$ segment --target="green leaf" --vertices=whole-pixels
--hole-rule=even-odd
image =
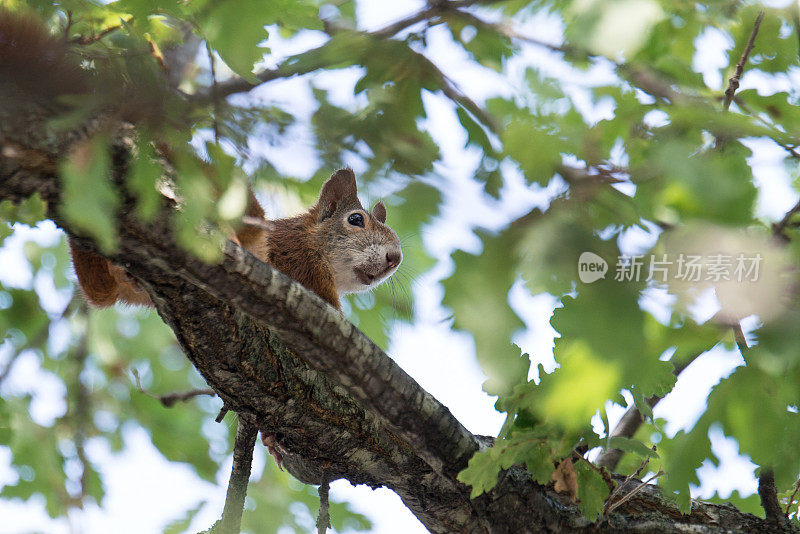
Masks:
[[[13,430],[11,424],[11,413],[6,401],[0,398],[0,445],[8,445],[13,435]]]
[[[579,461],[573,465],[577,476],[578,496],[578,506],[586,518],[593,522],[597,520],[604,509],[605,501],[609,495],[610,491],[603,477],[593,468],[583,461]]]
[[[161,177],[163,171],[157,162],[157,157],[150,138],[143,132],[137,138],[137,149],[131,166],[131,170],[126,185],[137,198],[137,215],[145,222],[151,221],[156,214],[162,197],[157,188],[157,184]]]
[[[115,219],[119,200],[111,186],[109,173],[111,162],[108,139],[100,134],[76,146],[68,158],[60,165],[60,175],[63,181],[63,197],[60,207],[61,212],[77,231],[94,239],[102,252],[111,252],[115,249],[117,236]]]
[[[166,525],[163,532],[165,534],[182,534],[187,531],[194,518],[206,503],[206,501],[201,501],[193,507],[187,510],[182,517],[174,520]]]
[[[25,199],[15,204],[9,200],[3,200],[0,204],[0,221],[6,222],[10,225],[18,222],[32,227],[42,220],[46,218],[46,203],[41,199],[40,195],[37,193],[32,196]]]
[[[252,82],[256,81],[253,71],[254,64],[269,50],[257,46],[268,37],[265,26],[275,19],[275,2],[253,2],[237,0],[222,0],[211,2],[195,2],[195,8],[198,12],[198,24],[203,35],[210,45],[233,71]]]
[[[499,450],[493,447],[482,451],[476,452],[469,461],[467,467],[458,474],[458,480],[465,484],[472,486],[470,497],[474,499],[484,493],[492,490],[496,485],[498,480],[499,464]]]
[[[611,437],[608,441],[608,448],[618,449],[627,452],[633,453],[643,457],[654,458],[659,458],[658,454],[653,450],[645,445],[640,440],[619,436]]]
[[[267,38],[266,25],[280,24],[288,30],[307,29],[322,30],[322,23],[318,16],[317,7],[313,2],[305,1],[279,0],[267,2],[255,2],[244,0],[205,0],[192,3],[200,30],[211,46],[233,71],[252,82],[257,80],[253,73],[254,64],[259,61],[269,50],[258,45]]]
[[[674,212],[682,220],[688,218],[703,218],[726,224],[746,224],[751,222],[756,193],[752,178],[752,172],[746,160],[751,152],[742,145],[731,141],[726,143],[724,151],[699,151],[695,144],[681,140],[669,141],[653,144],[649,150],[648,169],[640,169],[641,174],[649,178],[640,182],[635,199],[639,204],[668,220],[675,220]],[[656,205],[652,208],[645,207],[651,203]]]
[[[560,137],[558,130],[545,124],[539,119],[521,118],[510,123],[500,135],[505,149],[505,153],[519,162],[528,180],[542,185],[546,185],[555,172],[562,159],[562,152],[566,151],[568,146]]]

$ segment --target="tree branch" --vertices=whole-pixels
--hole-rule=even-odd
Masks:
[[[10,374],[14,365],[21,354],[26,350],[36,348],[42,346],[48,339],[50,328],[50,324],[55,321],[59,320],[68,315],[78,306],[80,299],[73,297],[62,312],[45,324],[29,339],[27,339],[24,345],[16,349],[14,353],[10,356],[5,368],[0,373],[0,386]]]
[[[772,470],[768,468],[761,468],[758,480],[758,492],[762,507],[765,511],[767,523],[771,524],[773,529],[777,529],[782,532],[792,532],[795,530],[788,524],[788,520],[782,510],[778,501],[774,478],[774,474]]]
[[[158,400],[163,406],[168,408],[173,406],[178,402],[185,402],[195,397],[204,395],[215,396],[216,394],[214,390],[209,388],[195,389],[183,392],[177,392],[161,395],[154,394],[148,391],[142,386],[139,374],[136,369],[131,369],[131,373],[133,374],[137,387],[141,393]]]
[[[723,108],[728,110],[733,99],[735,92],[739,86],[739,82],[743,73],[743,69],[754,46],[754,43],[764,16],[764,11],[760,11],[755,21],[754,26],[739,61],[736,66],[734,74],[729,80],[728,86],[725,92],[725,98]]]
[[[793,216],[799,212],[800,212],[800,201],[798,201],[784,216],[778,223],[773,224],[773,234],[784,239],[789,239],[785,234],[786,229],[791,226],[794,226],[798,223],[791,223]]]
[[[631,405],[626,411],[613,430],[609,433],[609,438],[614,437],[619,437],[632,438],[640,428],[644,421],[643,415],[635,405]],[[595,463],[599,466],[603,467],[613,472],[624,455],[624,451],[617,449],[604,449],[599,455]],[[678,377],[702,352],[693,356],[687,361],[675,366],[674,373]],[[646,400],[651,409],[655,407],[664,397],[654,396]]]
[[[632,438],[644,422],[644,418],[638,408],[632,404],[626,411],[615,427],[609,435],[609,438],[618,437]],[[621,449],[604,449],[596,459],[595,464],[605,468],[612,472],[615,470],[619,462],[625,453]],[[646,400],[651,409],[664,397],[653,396]]]
[[[236,534],[240,532],[241,519],[250,476],[255,442],[258,431],[256,426],[239,417],[233,452],[233,461],[223,513],[218,528],[214,531],[223,534]]]
[[[502,472],[493,491],[471,500],[469,489],[456,478],[480,443],[478,438],[470,433],[442,405],[414,381],[339,312],[301,286],[232,243],[227,244],[220,264],[206,265],[177,246],[171,231],[170,212],[164,211],[149,226],[143,226],[132,213],[132,203],[125,201],[118,220],[118,249],[110,258],[138,279],[177,338],[187,356],[228,407],[260,429],[268,429],[286,452],[284,467],[302,481],[316,484],[344,477],[352,483],[390,487],[431,532],[591,532],[596,527],[587,521],[576,506],[550,488],[536,484],[520,466]],[[0,199],[20,200],[37,192],[47,201],[49,217],[70,233],[77,246],[96,251],[93,242],[77,235],[59,211],[60,183],[51,172],[21,168],[19,161],[7,156],[0,138]],[[654,486],[644,485],[606,518],[620,532],[662,531],[680,515]],[[692,513],[679,520],[704,532],[753,532],[767,527],[765,521],[727,506],[693,502]],[[125,159],[115,153],[115,181],[125,177]]]
[[[307,74],[330,65],[324,58],[324,54],[319,54],[329,45],[327,43],[320,46],[289,58],[276,68],[266,70],[256,74],[257,83],[238,77],[204,88],[191,97],[192,101],[204,103],[226,97],[236,93],[249,91],[259,84],[277,79],[290,78],[297,75]],[[446,12],[453,12],[461,8],[481,3],[492,3],[473,0],[431,2],[429,6],[414,14],[372,32],[363,32],[364,38],[383,39],[390,38],[408,27]],[[442,92],[449,98],[472,114],[492,131],[496,133],[498,129],[494,119],[474,101],[468,97],[431,61],[421,54],[416,54],[423,60],[439,82]],[[329,29],[330,33],[335,33],[335,29]],[[309,62],[308,57],[317,59]],[[465,12],[457,11],[464,16]],[[302,57],[304,61],[297,61]]]
[[[316,523],[318,534],[324,534],[330,526],[329,503],[329,482],[325,482],[319,486],[318,492],[320,500],[320,508],[318,517]]]
[[[329,63],[321,59],[319,53],[325,50],[329,43],[325,44],[302,53],[288,58],[275,68],[265,70],[255,75],[257,84],[240,77],[235,77],[210,87],[199,90],[189,98],[193,101],[203,103],[213,98],[224,98],[233,94],[249,91],[258,85],[277,79],[288,78],[309,73],[329,65]],[[391,37],[403,30],[428,18],[442,11],[443,7],[437,3],[407,17],[372,32],[364,32],[364,36],[382,39]],[[305,61],[301,62],[296,60],[301,57],[314,55],[318,57],[317,61],[309,62]]]

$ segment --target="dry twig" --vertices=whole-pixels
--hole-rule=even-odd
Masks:
[[[725,110],[729,109],[730,105],[733,100],[735,92],[738,88],[745,64],[754,46],[755,39],[757,35],[764,16],[764,11],[760,11],[757,17],[752,31],[739,61],[736,66],[734,74],[729,80],[728,86],[725,92],[725,98],[723,106]]]

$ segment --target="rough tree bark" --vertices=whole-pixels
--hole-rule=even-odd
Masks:
[[[146,288],[164,321],[172,328],[184,352],[229,409],[237,412],[243,421],[273,435],[286,452],[283,465],[300,480],[312,484],[343,478],[354,484],[390,487],[431,532],[588,532],[600,529],[618,532],[741,532],[774,531],[775,525],[730,506],[696,502],[690,515],[683,516],[650,485],[594,525],[587,521],[568,497],[533,482],[523,469],[515,467],[500,474],[498,485],[490,492],[474,500],[456,477],[476,450],[492,441],[469,433],[450,413],[336,310],[299,285],[229,241],[219,265],[205,264],[176,246],[170,231],[169,210],[165,208],[155,223],[144,227],[134,218],[129,200],[118,213],[119,247],[110,259],[129,270]],[[6,125],[0,108],[0,200],[19,201],[38,192],[49,205],[49,216],[84,248],[97,250],[93,242],[74,234],[74,229],[59,215],[60,184],[54,173],[57,160],[73,140],[82,137],[91,127],[56,138],[39,132],[42,122]],[[123,144],[115,151],[113,177],[123,198],[127,156]],[[619,494],[623,497],[638,484],[632,480]]]

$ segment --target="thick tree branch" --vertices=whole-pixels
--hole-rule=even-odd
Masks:
[[[269,430],[286,452],[284,466],[301,481],[317,484],[341,478],[375,487],[384,485],[397,492],[412,512],[433,532],[588,532],[596,529],[581,514],[577,506],[547,487],[537,485],[523,469],[515,467],[501,473],[496,489],[476,499],[469,499],[469,490],[455,478],[483,441],[468,432],[450,413],[339,313],[316,296],[230,242],[219,265],[204,264],[175,245],[167,212],[146,228],[136,221],[127,202],[119,215],[119,247],[110,259],[126,267],[148,292],[165,322],[171,327],[188,358],[229,408],[259,428]],[[633,482],[637,493],[616,508],[604,521],[620,532],[664,531],[664,525],[680,524],[699,532],[751,532],[765,527],[764,520],[740,512],[733,507],[695,503],[691,515],[683,516],[661,496],[658,488]],[[58,210],[61,186],[45,166],[25,170],[17,159],[7,156],[0,138],[0,199],[20,200],[37,192],[48,202],[50,216],[69,233],[74,231]],[[123,179],[126,159],[118,154],[114,158],[116,181]],[[92,241],[74,236],[76,245],[94,250]]]

